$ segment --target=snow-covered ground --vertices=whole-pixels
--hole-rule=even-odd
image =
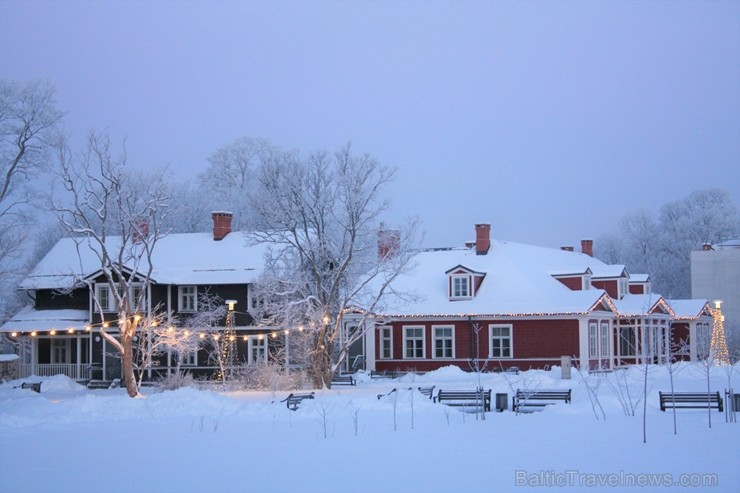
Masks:
[[[17,388],[21,380],[0,384],[0,492],[337,492],[580,491],[685,491],[740,492],[740,423],[726,423],[725,414],[712,410],[710,429],[706,410],[677,410],[678,435],[673,434],[673,413],[659,411],[657,391],[670,389],[666,368],[650,368],[647,404],[647,444],[643,443],[642,403],[633,417],[625,415],[614,383],[617,374],[592,378],[592,389],[601,377],[597,392],[606,420],[597,407],[595,415],[585,382],[575,371],[571,380],[560,380],[560,370],[523,372],[519,375],[484,374],[481,383],[495,393],[508,393],[519,387],[573,389],[573,404],[558,403],[533,414],[487,413],[484,419],[435,403],[408,389],[435,384],[436,389],[475,389],[478,376],[451,367],[423,375],[408,375],[396,380],[373,380],[360,374],[358,385],[317,392],[316,399],[304,401],[293,413],[281,401],[289,392],[219,392],[189,388],[159,393],[149,390],[142,399],[129,399],[123,390],[89,390],[64,377],[28,378],[23,381],[43,381],[41,394]],[[697,366],[686,365],[676,374],[676,390],[706,390],[706,380]],[[626,373],[633,399],[642,390],[642,371],[634,367]],[[729,382],[726,369],[714,368],[710,387],[723,393]],[[735,367],[733,378],[740,382],[739,367]],[[400,391],[378,399],[395,387]]]

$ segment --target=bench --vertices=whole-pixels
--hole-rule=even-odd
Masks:
[[[289,394],[286,398],[279,402],[285,402],[288,409],[293,411],[297,410],[299,405],[303,400],[308,399],[314,399],[314,392],[309,393],[293,393]]]
[[[446,405],[459,407],[472,408],[480,408],[482,403],[484,413],[491,411],[491,389],[485,391],[481,389],[472,391],[457,391],[459,390],[448,391],[440,390],[437,395],[432,401],[436,403],[438,402]]]
[[[661,411],[665,411],[668,408],[680,409],[689,408],[708,408],[710,409],[717,408],[720,413],[724,410],[723,401],[718,391],[713,393],[699,392],[659,392],[660,404]]]
[[[493,368],[492,371],[494,373],[509,373],[518,375],[520,371],[518,367],[514,366],[513,367],[503,368],[499,367],[497,368]]]
[[[393,379],[397,377],[397,372],[392,370],[381,370],[383,371],[371,370],[370,375],[371,379],[382,378],[389,378]]]
[[[557,401],[561,400],[567,403],[571,403],[571,389],[565,390],[551,390],[529,389],[518,389],[512,399],[513,409],[516,412],[522,412],[522,408],[528,407],[533,408],[543,408],[548,405],[553,404]]]
[[[21,389],[30,389],[38,393],[40,393],[41,383],[43,382],[23,382],[20,386]]]
[[[432,399],[433,393],[435,386],[430,386],[432,387],[418,387],[419,392],[430,399]]]
[[[333,377],[331,382],[332,386],[337,385],[349,385],[356,386],[356,381],[351,375],[341,376],[337,375]]]

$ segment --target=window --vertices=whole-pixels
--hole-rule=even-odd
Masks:
[[[618,281],[618,298],[621,299],[627,294],[629,294],[628,284],[629,286],[628,280],[624,278],[620,278]]]
[[[408,359],[419,358],[425,358],[424,347],[424,327],[420,326],[418,327],[404,327],[404,357]]]
[[[147,301],[146,297],[143,293],[144,287],[141,285],[136,285],[131,287],[131,303],[135,306],[137,311],[146,311],[148,307],[147,306]]]
[[[52,344],[51,363],[57,363],[66,364],[71,362],[69,356],[69,351],[70,339],[64,338],[52,338],[51,341]]]
[[[252,364],[254,363],[267,362],[267,339],[265,335],[260,335],[256,337],[249,337],[248,346],[248,363]]]
[[[619,351],[621,356],[635,356],[637,348],[636,339],[636,335],[635,331],[633,327],[621,327],[619,330]]]
[[[455,329],[451,326],[447,326],[443,327],[433,327],[434,341],[434,358],[454,358],[454,341],[453,334]]]
[[[97,285],[96,289],[97,295],[97,300],[102,310],[107,312],[110,311],[115,311],[115,307],[113,297],[111,296],[110,287],[107,285]]]
[[[197,290],[196,286],[180,286],[178,289],[178,311],[185,312],[195,312],[197,309]]]
[[[192,351],[184,351],[180,354],[181,362],[181,366],[197,366],[197,350]]]
[[[489,357],[494,358],[512,358],[512,325],[489,325],[490,345],[490,352]]]
[[[110,286],[106,283],[102,283],[95,286],[95,290],[98,303],[104,312],[116,312],[118,309],[117,302],[114,296],[112,295]],[[143,311],[147,310],[146,301],[146,297],[142,302],[141,306],[137,305],[138,298],[144,289],[144,285],[140,284],[135,285],[130,285],[130,300],[135,309]],[[120,286],[117,287],[119,295],[123,297],[123,290]],[[97,310],[97,305],[93,305],[95,310]]]
[[[380,332],[380,359],[392,359],[392,331],[391,327],[381,327]]]
[[[602,321],[600,327],[601,330],[600,335],[601,338],[600,343],[600,357],[604,358],[609,356],[609,323],[606,321]]]
[[[470,285],[470,277],[466,275],[465,276],[460,275],[456,276],[451,276],[451,298],[471,298]]]
[[[589,322],[589,358],[597,358],[598,354],[598,324],[595,322]]]
[[[589,275],[585,275],[583,276],[583,280],[582,289],[585,290],[590,290],[591,288],[591,278]]]

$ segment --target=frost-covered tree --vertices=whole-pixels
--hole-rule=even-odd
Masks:
[[[721,189],[698,190],[683,199],[663,205],[657,216],[646,210],[628,213],[621,221],[618,234],[604,236],[597,244],[597,256],[607,262],[624,264],[632,273],[647,273],[651,275],[654,290],[670,298],[690,298],[690,252],[701,248],[703,243],[714,243],[740,236],[740,213],[727,192]],[[603,247],[598,246],[603,242]]]
[[[49,152],[52,134],[62,118],[62,114],[56,107],[54,86],[44,81],[20,82],[0,79],[0,293],[9,293],[13,288],[12,284],[22,265],[21,258],[27,248],[27,234],[33,221],[30,208],[36,200],[37,193],[32,189],[31,182],[45,167]],[[0,319],[3,315],[4,303],[11,296],[0,296]]]
[[[703,243],[717,243],[740,235],[740,213],[727,192],[721,189],[708,189],[697,191],[680,200],[665,204],[661,209],[659,217],[663,240],[661,257],[663,261],[662,270],[665,274],[663,279],[665,292],[673,297],[689,297],[691,288],[690,277],[690,252],[701,248]]]
[[[215,207],[212,198],[212,192],[207,191],[201,182],[189,180],[171,183],[172,199],[170,203],[170,210],[167,217],[165,226],[174,233],[187,233],[206,232],[212,227],[211,212],[217,209],[233,210],[229,204],[224,204],[220,207]]]
[[[390,288],[392,281],[411,266],[417,234],[417,222],[411,221],[404,227],[394,231],[379,230],[381,215],[390,204],[381,195],[383,188],[394,176],[394,169],[383,166],[370,155],[355,156],[348,145],[332,155],[323,151],[304,158],[296,153],[283,153],[262,164],[256,177],[257,185],[250,196],[250,203],[259,216],[260,227],[255,230],[255,240],[273,243],[273,247],[267,255],[265,272],[256,290],[260,306],[258,313],[264,323],[274,326],[292,328],[302,327],[310,337],[305,363],[314,387],[330,386],[332,377],[348,354],[349,348],[371,328],[365,317],[397,293]],[[343,330],[348,313],[354,313],[353,330]]]
[[[263,164],[271,160],[281,151],[266,139],[245,137],[236,140],[219,149],[209,157],[209,167],[199,176],[200,188],[208,200],[210,210],[228,210],[234,212],[234,229],[243,229],[251,224],[254,220],[253,211],[248,202],[248,195],[253,188],[256,172]]]
[[[132,172],[127,165],[125,147],[116,156],[109,137],[104,134],[90,132],[84,150],[74,155],[64,139],[58,145],[58,168],[50,204],[64,230],[78,242],[78,249],[96,257],[108,288],[104,291],[94,289],[93,281],[88,277],[77,281],[89,286],[95,309],[101,320],[105,320],[105,313],[113,305],[118,316],[109,329],[103,324],[100,329],[101,336],[121,355],[124,383],[130,397],[139,395],[134,370],[134,339],[140,329],[153,322],[147,296],[153,269],[152,256],[158,241],[167,232],[161,228],[170,197],[164,170],[148,174]]]

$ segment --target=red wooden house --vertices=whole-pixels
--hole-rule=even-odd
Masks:
[[[555,249],[491,240],[489,224],[477,224],[476,241],[463,248],[428,249],[418,254],[415,272],[399,279],[394,289],[415,294],[415,299],[389,306],[375,316],[377,328],[368,335],[367,347],[375,348],[367,356],[368,367],[380,370],[429,371],[451,364],[467,370],[479,367],[490,371],[508,367],[539,368],[560,364],[562,355],[575,358],[574,364],[591,369],[608,369],[649,360],[659,362],[680,353],[680,357],[696,357],[696,330],[706,330],[713,321],[707,300],[671,301],[651,292],[648,275],[631,275],[624,266],[605,264],[592,256],[592,240],[583,240],[581,253],[567,247]]]

